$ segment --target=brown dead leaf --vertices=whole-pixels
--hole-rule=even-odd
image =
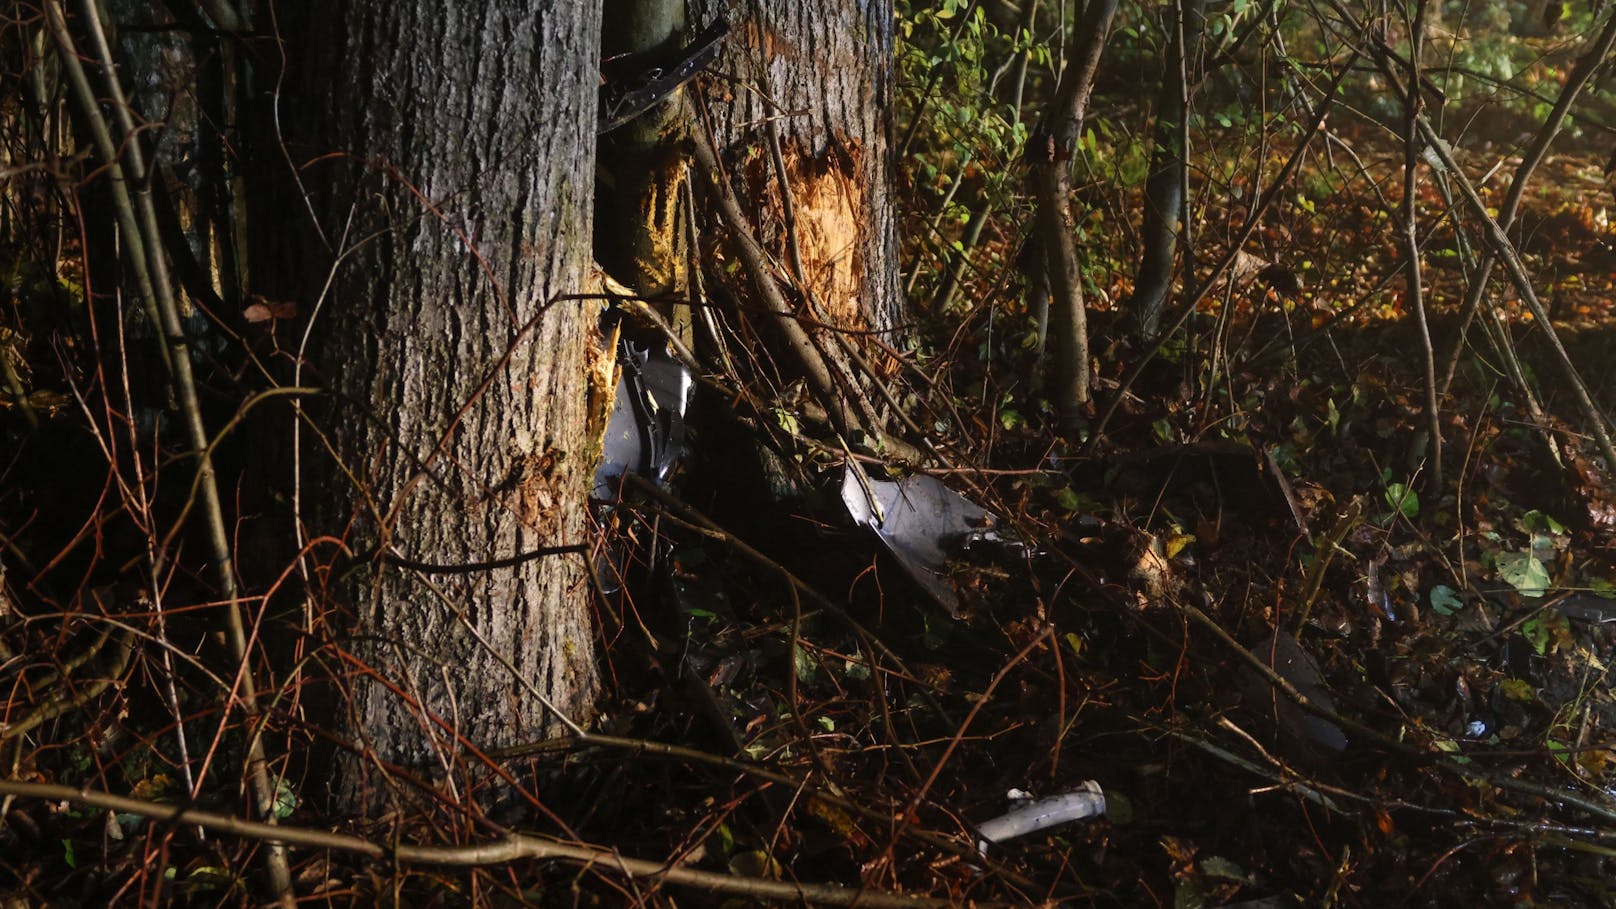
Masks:
[[[254,295],[250,298],[254,301],[242,311],[242,317],[247,322],[253,324],[278,320],[290,320],[297,316],[297,303],[288,301],[270,301],[260,295]]]

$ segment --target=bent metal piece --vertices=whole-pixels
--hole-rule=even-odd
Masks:
[[[603,441],[602,459],[596,473],[592,498],[600,502],[615,502],[621,475],[630,470],[659,483],[665,481],[683,451],[685,414],[695,385],[690,370],[660,347],[646,347],[626,339],[620,341],[618,361],[623,370]]]
[[[1023,545],[1003,537],[996,528],[999,518],[928,475],[915,475],[896,481],[873,479],[851,464],[845,470],[840,494],[854,522],[871,528],[908,574],[953,616],[957,616],[960,606],[959,595],[947,576],[947,559],[978,545],[1001,546],[1027,554]]]
[[[689,44],[678,51],[675,62],[666,66],[649,68],[624,79],[607,82],[600,89],[597,135],[607,133],[633,120],[668,97],[679,88],[697,76],[716,59],[721,45],[729,30],[729,23],[720,16]]]
[[[634,473],[662,486],[684,453],[685,417],[695,387],[691,370],[659,346],[647,347],[625,338],[619,341],[618,358],[621,372],[602,445],[601,460],[595,472],[591,499],[598,517],[606,515],[616,506],[626,473]],[[630,554],[619,542],[601,549],[596,558],[596,572],[606,595],[618,594]]]

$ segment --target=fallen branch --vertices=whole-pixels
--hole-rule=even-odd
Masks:
[[[563,861],[583,867],[614,872],[626,878],[663,883],[712,893],[784,901],[868,907],[948,907],[960,905],[958,900],[916,896],[829,884],[777,881],[668,865],[663,862],[623,857],[607,847],[571,843],[540,836],[514,834],[491,842],[461,846],[385,845],[361,837],[308,828],[268,824],[231,816],[61,785],[0,780],[0,794],[69,803],[142,816],[161,823],[197,826],[240,837],[288,847],[320,849],[357,854],[373,860],[395,863],[464,867],[493,866],[522,860]]]
[[[691,129],[695,168],[707,179],[719,215],[733,243],[743,268],[783,337],[797,367],[809,383],[815,396],[824,406],[836,431],[850,441],[865,435],[875,450],[912,463],[923,463],[923,455],[911,445],[872,425],[866,426],[851,412],[840,385],[852,371],[850,367],[832,363],[832,358],[814,342],[774,276],[768,253],[753,235],[744,212],[718,161],[718,153],[710,136],[702,129]],[[856,388],[845,389],[848,398],[857,399],[859,394]]]
[[[129,630],[113,639],[110,635],[112,626],[108,626],[97,639],[81,654],[66,662],[57,679],[36,681],[36,687],[60,681],[99,653],[109,640],[113,640],[113,651],[102,675],[78,690],[70,693],[65,691],[49,699],[21,718],[9,724],[0,724],[0,742],[17,737],[48,721],[79,707],[98,696],[121,677],[131,659],[133,631]]]

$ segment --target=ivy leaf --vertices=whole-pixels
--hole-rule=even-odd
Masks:
[[[1540,617],[1535,617],[1525,622],[1521,627],[1521,633],[1539,656],[1546,654],[1549,637],[1548,631]]]
[[[1210,856],[1199,863],[1202,873],[1208,876],[1243,883],[1250,882],[1250,875],[1238,864],[1221,856]]]
[[[1440,615],[1451,615],[1461,610],[1464,604],[1462,599],[1453,588],[1446,585],[1437,585],[1430,590],[1429,599],[1432,610]]]
[[[1519,521],[1528,531],[1545,531],[1550,534],[1561,535],[1567,532],[1565,526],[1550,516],[1536,509],[1524,512]]]
[[[1515,588],[1523,597],[1542,597],[1551,582],[1544,564],[1529,552],[1513,552],[1501,554],[1497,557],[1496,566],[1500,577]]]
[[[817,673],[817,664],[812,655],[799,645],[793,645],[793,667],[800,683],[812,683]]]
[[[1552,652],[1557,652],[1571,645],[1572,641],[1569,622],[1563,613],[1551,609],[1539,613],[1521,625],[1521,633],[1539,656]]]
[[[276,818],[283,820],[291,816],[298,806],[299,802],[298,796],[286,779],[278,780],[273,809],[273,813]]]
[[[1389,483],[1385,490],[1385,499],[1387,503],[1396,512],[1407,519],[1413,519],[1418,516],[1420,508],[1419,498],[1416,492],[1402,483]]]

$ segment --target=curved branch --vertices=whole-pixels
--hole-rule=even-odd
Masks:
[[[267,824],[238,817],[60,785],[0,780],[0,794],[75,804],[139,815],[161,823],[203,827],[236,836],[285,846],[328,850],[361,855],[376,861],[460,867],[490,866],[524,860],[558,861],[611,872],[627,878],[659,882],[708,892],[795,902],[900,909],[956,906],[956,901],[828,884],[777,881],[668,865],[662,862],[624,857],[608,847],[569,843],[547,837],[513,834],[497,841],[463,846],[384,845],[359,837],[308,828]]]

